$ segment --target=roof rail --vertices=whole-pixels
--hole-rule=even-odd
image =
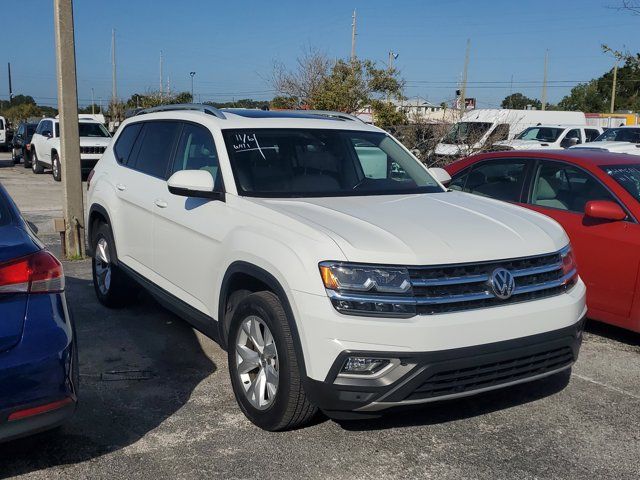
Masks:
[[[203,104],[188,104],[176,104],[160,105],[160,106],[143,109],[135,113],[135,116],[150,113],[185,110],[198,111],[209,114],[221,119],[226,119],[224,113],[219,109],[209,105]]]
[[[356,116],[342,112],[337,111],[321,110],[290,110],[290,111],[298,113],[314,115],[322,116],[332,118],[343,120],[357,121],[358,122],[365,123],[364,121]]]

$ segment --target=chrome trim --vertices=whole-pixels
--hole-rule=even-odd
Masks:
[[[525,293],[529,293],[533,292],[557,287],[561,286],[565,284],[572,278],[577,274],[577,270],[573,268],[573,270],[556,280],[541,283],[537,284],[519,287],[516,286],[516,289],[513,294],[514,295]]]
[[[475,395],[481,393],[508,387],[541,379],[561,372],[572,367],[575,362],[573,362],[568,365],[545,373],[509,382],[464,392],[423,399],[411,400],[406,400],[398,402],[384,402],[376,401],[359,408],[355,411],[370,412],[374,412],[397,406],[406,405],[412,405],[426,403],[431,403],[439,401],[465,397]]]
[[[333,290],[325,289],[330,299],[360,302],[373,303],[401,304],[406,305],[415,305],[416,303],[415,297],[411,296],[388,296],[378,295],[346,294]]]
[[[550,272],[562,269],[562,265],[561,261],[556,263],[539,267],[535,267],[524,269],[515,270],[511,271],[512,275],[517,278],[519,277],[533,275]]]
[[[412,280],[412,285],[416,287],[445,286],[455,284],[480,283],[478,282],[488,281],[489,277],[485,273],[480,275],[475,275],[460,277],[444,277],[432,279],[420,279]]]

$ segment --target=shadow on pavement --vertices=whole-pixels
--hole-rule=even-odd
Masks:
[[[107,310],[96,301],[91,280],[78,279],[67,272],[67,298],[74,315],[78,338],[80,371],[80,404],[75,417],[61,429],[0,445],[0,477],[24,474],[46,467],[86,461],[130,445],[158,426],[186,403],[197,384],[216,370],[216,366],[204,352],[194,331],[188,324],[165,310],[143,292],[136,304],[122,310]]]
[[[388,411],[380,418],[367,420],[345,421],[338,422],[343,429],[353,431],[364,431],[406,427],[412,426],[441,424],[487,414],[495,411],[507,409],[541,399],[557,393],[564,389],[569,383],[570,375],[565,371],[550,377],[532,382],[454,400],[430,403],[408,407],[396,408]]]
[[[640,346],[640,333],[638,333],[623,329],[619,327],[592,320],[588,320],[586,324],[586,331],[592,334],[601,336],[631,346]]]

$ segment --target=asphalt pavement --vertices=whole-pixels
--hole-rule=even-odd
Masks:
[[[143,293],[135,306],[120,310],[108,310],[95,301],[89,260],[66,262],[67,296],[77,326],[81,374],[79,411],[70,423],[59,430],[0,445],[0,477],[56,479],[171,478],[287,479],[300,478],[374,479],[391,478],[484,479],[640,479],[640,335],[590,322],[581,353],[570,377],[561,376],[464,399],[389,414],[378,420],[338,422],[319,417],[311,426],[292,432],[268,433],[253,426],[239,411],[231,389],[225,351]],[[24,215],[38,226],[42,239],[59,255],[59,239],[53,231],[52,218],[61,215],[62,188],[49,174],[33,175],[29,170],[1,161],[5,154],[0,154],[0,181],[14,197]]]

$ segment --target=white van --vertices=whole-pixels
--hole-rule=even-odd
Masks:
[[[8,126],[5,117],[0,116],[0,148],[3,149],[8,149],[9,145],[9,143]]]
[[[478,151],[497,142],[513,139],[518,134],[529,127],[543,124],[562,125],[586,125],[586,116],[580,112],[502,109],[476,109],[464,113],[461,120],[452,126],[450,130],[437,145],[434,151],[435,159],[445,161],[452,160]]]

